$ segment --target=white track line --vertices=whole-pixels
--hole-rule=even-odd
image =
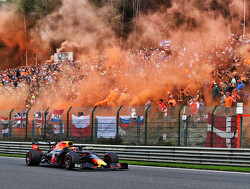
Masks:
[[[0,158],[7,158],[20,159],[24,159],[24,157],[12,157],[4,156],[0,156]]]
[[[250,173],[246,172],[240,172],[224,171],[210,170],[198,169],[194,169],[180,168],[164,167],[147,166],[135,165],[129,165],[129,167],[139,167],[144,168],[159,169],[170,169],[177,170],[192,171],[206,172],[221,173],[236,174],[245,174],[250,175]]]

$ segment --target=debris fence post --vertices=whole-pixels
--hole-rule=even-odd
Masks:
[[[34,143],[35,135],[35,120],[32,120],[32,143]]]
[[[145,144],[147,144],[147,133],[148,119],[148,112],[151,106],[150,104],[146,109],[145,112]]]
[[[25,137],[27,140],[28,132],[28,122],[29,124],[28,119],[28,115],[31,108],[29,108],[26,113],[26,130]]]
[[[47,122],[46,117],[47,119],[47,113],[49,109],[49,107],[48,107],[45,112],[44,115],[44,135],[43,133],[44,137],[45,138],[46,138],[46,134]]]
[[[214,121],[214,113],[217,108],[217,105],[216,105],[213,110],[212,113],[211,127],[211,142],[210,147],[213,147],[213,135]]]
[[[97,137],[98,123],[97,118],[95,118],[95,129],[94,140],[94,144],[97,144],[97,140],[98,136]]]
[[[190,119],[191,121],[191,115],[187,116],[187,117],[184,124],[184,147],[187,147],[188,145],[188,134],[189,124],[191,123]]]
[[[66,136],[68,140],[69,137],[69,112],[71,111],[72,107],[72,105],[67,112],[67,135]]]
[[[140,145],[140,126],[141,118],[142,117],[138,116],[137,123],[137,138],[136,145]]]
[[[97,107],[96,105],[92,111],[91,116],[91,142],[95,141],[94,140],[94,111],[95,111]]]
[[[12,137],[12,123],[11,116],[12,118],[12,113],[14,110],[14,108],[10,111],[9,116],[9,125],[8,123],[9,129],[9,141],[11,141]]]
[[[242,130],[243,118],[244,117],[240,116],[240,124],[239,137],[239,148],[242,148]]]
[[[119,113],[123,106],[121,105],[118,110],[117,112],[116,123],[116,138],[120,137],[119,136],[119,119],[120,121],[119,117],[120,119]]]
[[[181,115],[180,117],[181,113],[182,108],[183,110],[184,105],[184,103],[179,110],[178,115],[178,146],[180,146],[180,135],[181,121]]]
[[[9,141],[13,140],[12,139],[12,120],[9,120]]]
[[[61,119],[60,122],[60,141],[62,141],[63,137],[63,119]]]

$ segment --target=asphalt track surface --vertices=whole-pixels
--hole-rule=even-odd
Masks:
[[[130,166],[129,170],[112,171],[108,170],[103,171],[101,170],[95,170],[69,171],[63,168],[37,167],[28,167],[25,163],[25,159],[21,158],[14,158],[0,157],[0,189],[7,189],[62,189],[81,189],[85,188],[98,189],[117,189],[121,188],[132,189],[136,188],[136,189],[177,188],[214,188],[212,189],[225,188],[227,189],[232,188],[250,188],[250,174],[246,173],[225,172],[215,171],[193,170],[183,169],[165,168],[134,166]]]

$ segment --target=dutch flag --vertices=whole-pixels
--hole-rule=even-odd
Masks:
[[[61,122],[59,121],[63,118],[62,117],[64,110],[63,109],[61,110],[53,110],[52,117],[51,118],[51,122]]]
[[[8,137],[8,118],[2,117],[1,116],[2,122],[2,136],[4,137]]]

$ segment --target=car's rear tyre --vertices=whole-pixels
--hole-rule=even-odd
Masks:
[[[104,161],[109,165],[112,163],[119,163],[119,159],[117,154],[113,152],[107,152],[104,156]]]
[[[71,170],[75,167],[75,164],[79,163],[79,154],[74,152],[69,152],[71,153],[67,153],[65,157],[65,165],[66,169]]]
[[[38,166],[40,163],[41,159],[41,155],[39,151],[35,150],[31,150],[27,152],[26,157],[26,164],[29,166]]]

